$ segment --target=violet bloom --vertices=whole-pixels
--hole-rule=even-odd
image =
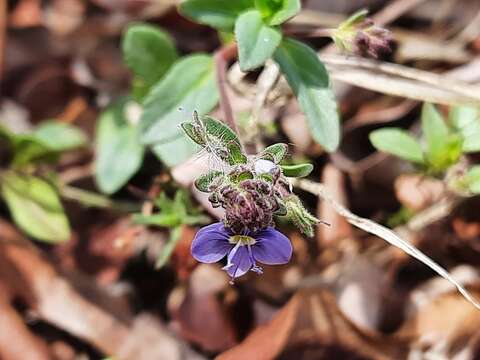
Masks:
[[[214,263],[219,261],[228,255],[227,264],[224,268],[233,279],[241,276],[250,270],[262,274],[262,268],[256,265],[256,261],[269,265],[276,265],[288,263],[292,255],[292,246],[289,239],[284,235],[272,227],[267,228],[254,233],[248,233],[244,235],[233,234],[221,221],[213,224],[206,226],[197,232],[192,244],[191,251],[193,256],[197,261],[205,263]]]

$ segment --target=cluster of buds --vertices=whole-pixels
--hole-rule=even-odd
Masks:
[[[341,50],[361,56],[370,57],[377,59],[382,56],[391,52],[391,45],[394,40],[390,31],[374,24],[373,20],[367,17],[367,11],[363,10],[354,14],[332,31],[332,36],[334,41]]]
[[[292,246],[287,237],[275,229],[275,216],[287,216],[306,235],[313,236],[314,226],[320,222],[306,210],[297,196],[293,194],[289,178],[309,175],[314,166],[308,164],[288,166],[279,164],[287,153],[288,145],[281,143],[271,145],[259,154],[246,156],[243,151],[238,137],[228,126],[208,116],[200,119],[195,112],[193,122],[182,123],[182,128],[189,137],[214,157],[218,166],[195,180],[196,189],[210,194],[209,199],[213,207],[224,207],[225,215],[222,221],[202,228],[196,235],[192,245],[192,256],[200,262],[210,263],[219,261],[226,256],[227,264],[224,268],[233,280],[249,271],[261,274],[263,269],[256,262],[273,265],[287,263],[292,255]]]
[[[292,187],[288,178],[308,175],[313,167],[309,164],[289,166],[279,165],[287,153],[288,145],[281,143],[271,145],[258,154],[248,156],[243,153],[239,140],[229,127],[217,120],[207,116],[200,119],[196,114],[192,122],[181,124],[184,130],[188,136],[212,155],[222,164],[218,169],[214,169],[199,177],[195,182],[197,189],[210,194],[209,199],[213,207],[220,207],[225,208],[224,225],[234,233],[241,234],[263,230],[274,225],[274,216],[289,216],[296,225],[301,224],[298,217],[305,219],[300,230],[308,235],[313,235],[313,228],[318,222],[301,204],[297,197],[292,192]]]

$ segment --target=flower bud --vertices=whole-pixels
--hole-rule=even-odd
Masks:
[[[340,49],[360,56],[371,57],[377,59],[382,56],[391,52],[391,46],[393,39],[391,32],[384,28],[375,25],[371,19],[366,17],[366,11],[362,11],[354,14],[337,28],[333,30],[332,35],[334,41]]]

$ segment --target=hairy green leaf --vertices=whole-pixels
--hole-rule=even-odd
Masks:
[[[220,143],[226,146],[232,141],[240,145],[240,141],[238,137],[235,133],[229,126],[222,122],[216,119],[209,116],[203,116],[200,120],[204,125],[205,130],[207,135],[208,135],[209,141],[212,141]]]
[[[232,140],[227,145],[227,162],[231,165],[245,164],[247,163],[247,159],[246,155],[244,155],[240,146],[238,143]]]
[[[210,187],[213,182],[220,176],[223,175],[223,172],[214,170],[202,175],[196,179],[195,184],[196,188],[200,191],[205,192],[211,192]]]
[[[304,177],[309,175],[313,169],[314,168],[312,164],[304,163],[306,164],[286,165],[280,165],[281,168],[284,175],[288,177]]]
[[[277,143],[272,145],[271,145],[264,149],[260,155],[261,158],[265,159],[270,160],[277,164],[280,163],[285,156],[288,150],[288,145],[284,143]]]

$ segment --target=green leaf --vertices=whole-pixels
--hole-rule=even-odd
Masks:
[[[265,159],[272,161],[277,164],[282,161],[282,160],[285,156],[288,150],[288,145],[283,143],[278,143],[271,145],[264,149],[260,155],[260,158]]]
[[[152,151],[168,166],[173,166],[185,161],[197,151],[195,145],[185,137],[180,126],[185,120],[185,114],[192,114],[195,109],[201,115],[210,111],[218,103],[218,92],[215,82],[213,63],[212,57],[205,55],[192,55],[179,60],[168,72],[151,90],[144,102],[144,110],[140,123],[143,143],[153,145]]]
[[[181,218],[177,214],[173,213],[159,213],[155,214],[146,216],[141,214],[133,214],[133,222],[137,224],[144,225],[152,225],[162,227],[175,227],[181,225]]]
[[[58,157],[58,153],[49,148],[49,146],[43,142],[37,139],[31,134],[20,134],[12,136],[13,145],[13,154],[14,154],[12,163],[13,167],[18,168],[34,162],[54,162]]]
[[[445,159],[447,150],[446,146],[450,133],[448,128],[442,117],[433,104],[425,103],[423,106],[421,115],[423,136],[425,136],[427,148],[426,153],[427,158],[430,163],[435,166],[439,166]]]
[[[0,124],[0,140],[5,140],[3,141],[11,142],[14,136],[14,134],[9,130],[5,127]]]
[[[239,139],[235,132],[226,124],[216,119],[209,116],[203,116],[200,121],[204,124],[204,126],[209,142],[215,142],[220,143],[226,146],[232,141],[233,141],[239,145],[241,144]]]
[[[312,164],[304,163],[306,164],[288,165],[280,165],[281,168],[284,175],[288,177],[304,177],[309,175],[313,169],[314,168]]]
[[[57,160],[61,152],[71,150],[85,145],[87,141],[86,135],[80,130],[70,125],[53,121],[48,121],[41,124],[34,132],[30,133],[13,134],[5,131],[5,138],[8,138],[14,154],[12,165],[17,168],[19,168],[25,165],[36,162],[53,162]]]
[[[141,166],[144,154],[144,147],[140,141],[138,127],[128,122],[124,114],[125,107],[127,103],[123,101],[109,108],[101,114],[97,124],[96,139],[96,149],[95,176],[96,182],[101,191],[108,194],[111,194],[117,191],[126,184],[131,177],[136,173]]]
[[[253,0],[188,0],[182,2],[179,6],[180,13],[198,23],[208,25],[218,29],[227,31],[232,29],[238,16],[246,10],[253,7]]]
[[[458,106],[451,109],[449,115],[449,119],[452,125],[459,131],[463,138],[463,143],[462,148],[463,152],[480,152],[480,109],[476,107],[462,106]]]
[[[184,131],[193,141],[199,145],[203,146],[207,145],[206,144],[200,133],[194,125],[190,122],[186,122],[181,124],[181,126]]]
[[[182,227],[177,227],[173,228],[170,232],[170,237],[168,241],[164,246],[157,260],[155,265],[156,269],[159,269],[163,267],[169,260],[177,244],[181,238]]]
[[[262,66],[273,54],[281,41],[282,35],[279,30],[264,23],[260,11],[252,10],[241,14],[235,24],[235,34],[237,39],[239,56],[239,63],[242,71],[248,71]]]
[[[480,165],[477,165],[470,168],[465,177],[466,184],[469,191],[474,194],[480,194]]]
[[[231,165],[245,164],[247,163],[247,159],[246,155],[244,155],[239,144],[232,140],[227,146],[227,154],[228,152],[227,162]]]
[[[340,138],[340,126],[336,103],[333,92],[331,88],[328,74],[324,66],[319,60],[317,54],[309,47],[297,41],[289,39],[284,39],[274,54],[275,61],[279,64],[281,70],[297,98],[301,109],[306,115],[308,124],[312,132],[313,138],[328,151],[335,151],[339,144]]]
[[[381,151],[389,153],[406,160],[421,164],[424,164],[423,153],[419,143],[407,132],[398,128],[385,128],[377,130],[370,133],[369,138],[375,148]]]
[[[68,124],[55,121],[48,121],[46,122],[42,122],[40,126],[34,131],[33,136],[34,138],[48,146],[51,150],[60,152],[69,150],[84,146],[87,142],[87,138],[84,132],[77,128]]]
[[[149,88],[159,80],[167,71],[176,60],[178,55],[172,40],[170,36],[159,28],[148,24],[134,24],[129,26],[123,38],[122,47],[124,60],[127,65],[135,74],[134,87],[136,92],[145,94]]]
[[[199,191],[204,192],[211,192],[210,187],[214,181],[215,180],[219,177],[223,175],[223,172],[214,170],[202,175],[195,180],[195,186]]]
[[[247,160],[246,156],[243,154],[239,138],[231,128],[220,121],[208,116],[199,117],[196,111],[194,113],[194,119],[192,123],[186,123],[182,124],[183,129],[189,137],[206,150],[231,165],[240,164],[245,164]]]
[[[338,28],[340,30],[345,30],[359,24],[365,20],[368,14],[368,10],[364,9],[362,9],[357,11],[339,25]]]
[[[57,243],[67,241],[70,237],[70,230],[69,223],[55,188],[51,184],[40,178],[27,175],[22,175],[12,172],[7,172],[2,177],[2,182],[1,191],[15,222],[21,229],[34,238],[51,243]]]
[[[201,214],[197,215],[185,215],[182,221],[183,224],[188,225],[202,225],[207,224],[211,222],[211,218],[206,215]]]
[[[290,195],[284,199],[284,205],[287,211],[287,215],[289,218],[302,233],[309,237],[313,237],[314,233],[314,229],[316,225],[321,222],[317,218],[310,214],[308,210],[304,207],[300,199],[295,195]]]
[[[255,0],[255,4],[256,8],[260,11],[263,17],[267,19],[268,24],[273,25],[279,25],[284,22],[296,15],[301,9],[301,5],[300,0]]]

